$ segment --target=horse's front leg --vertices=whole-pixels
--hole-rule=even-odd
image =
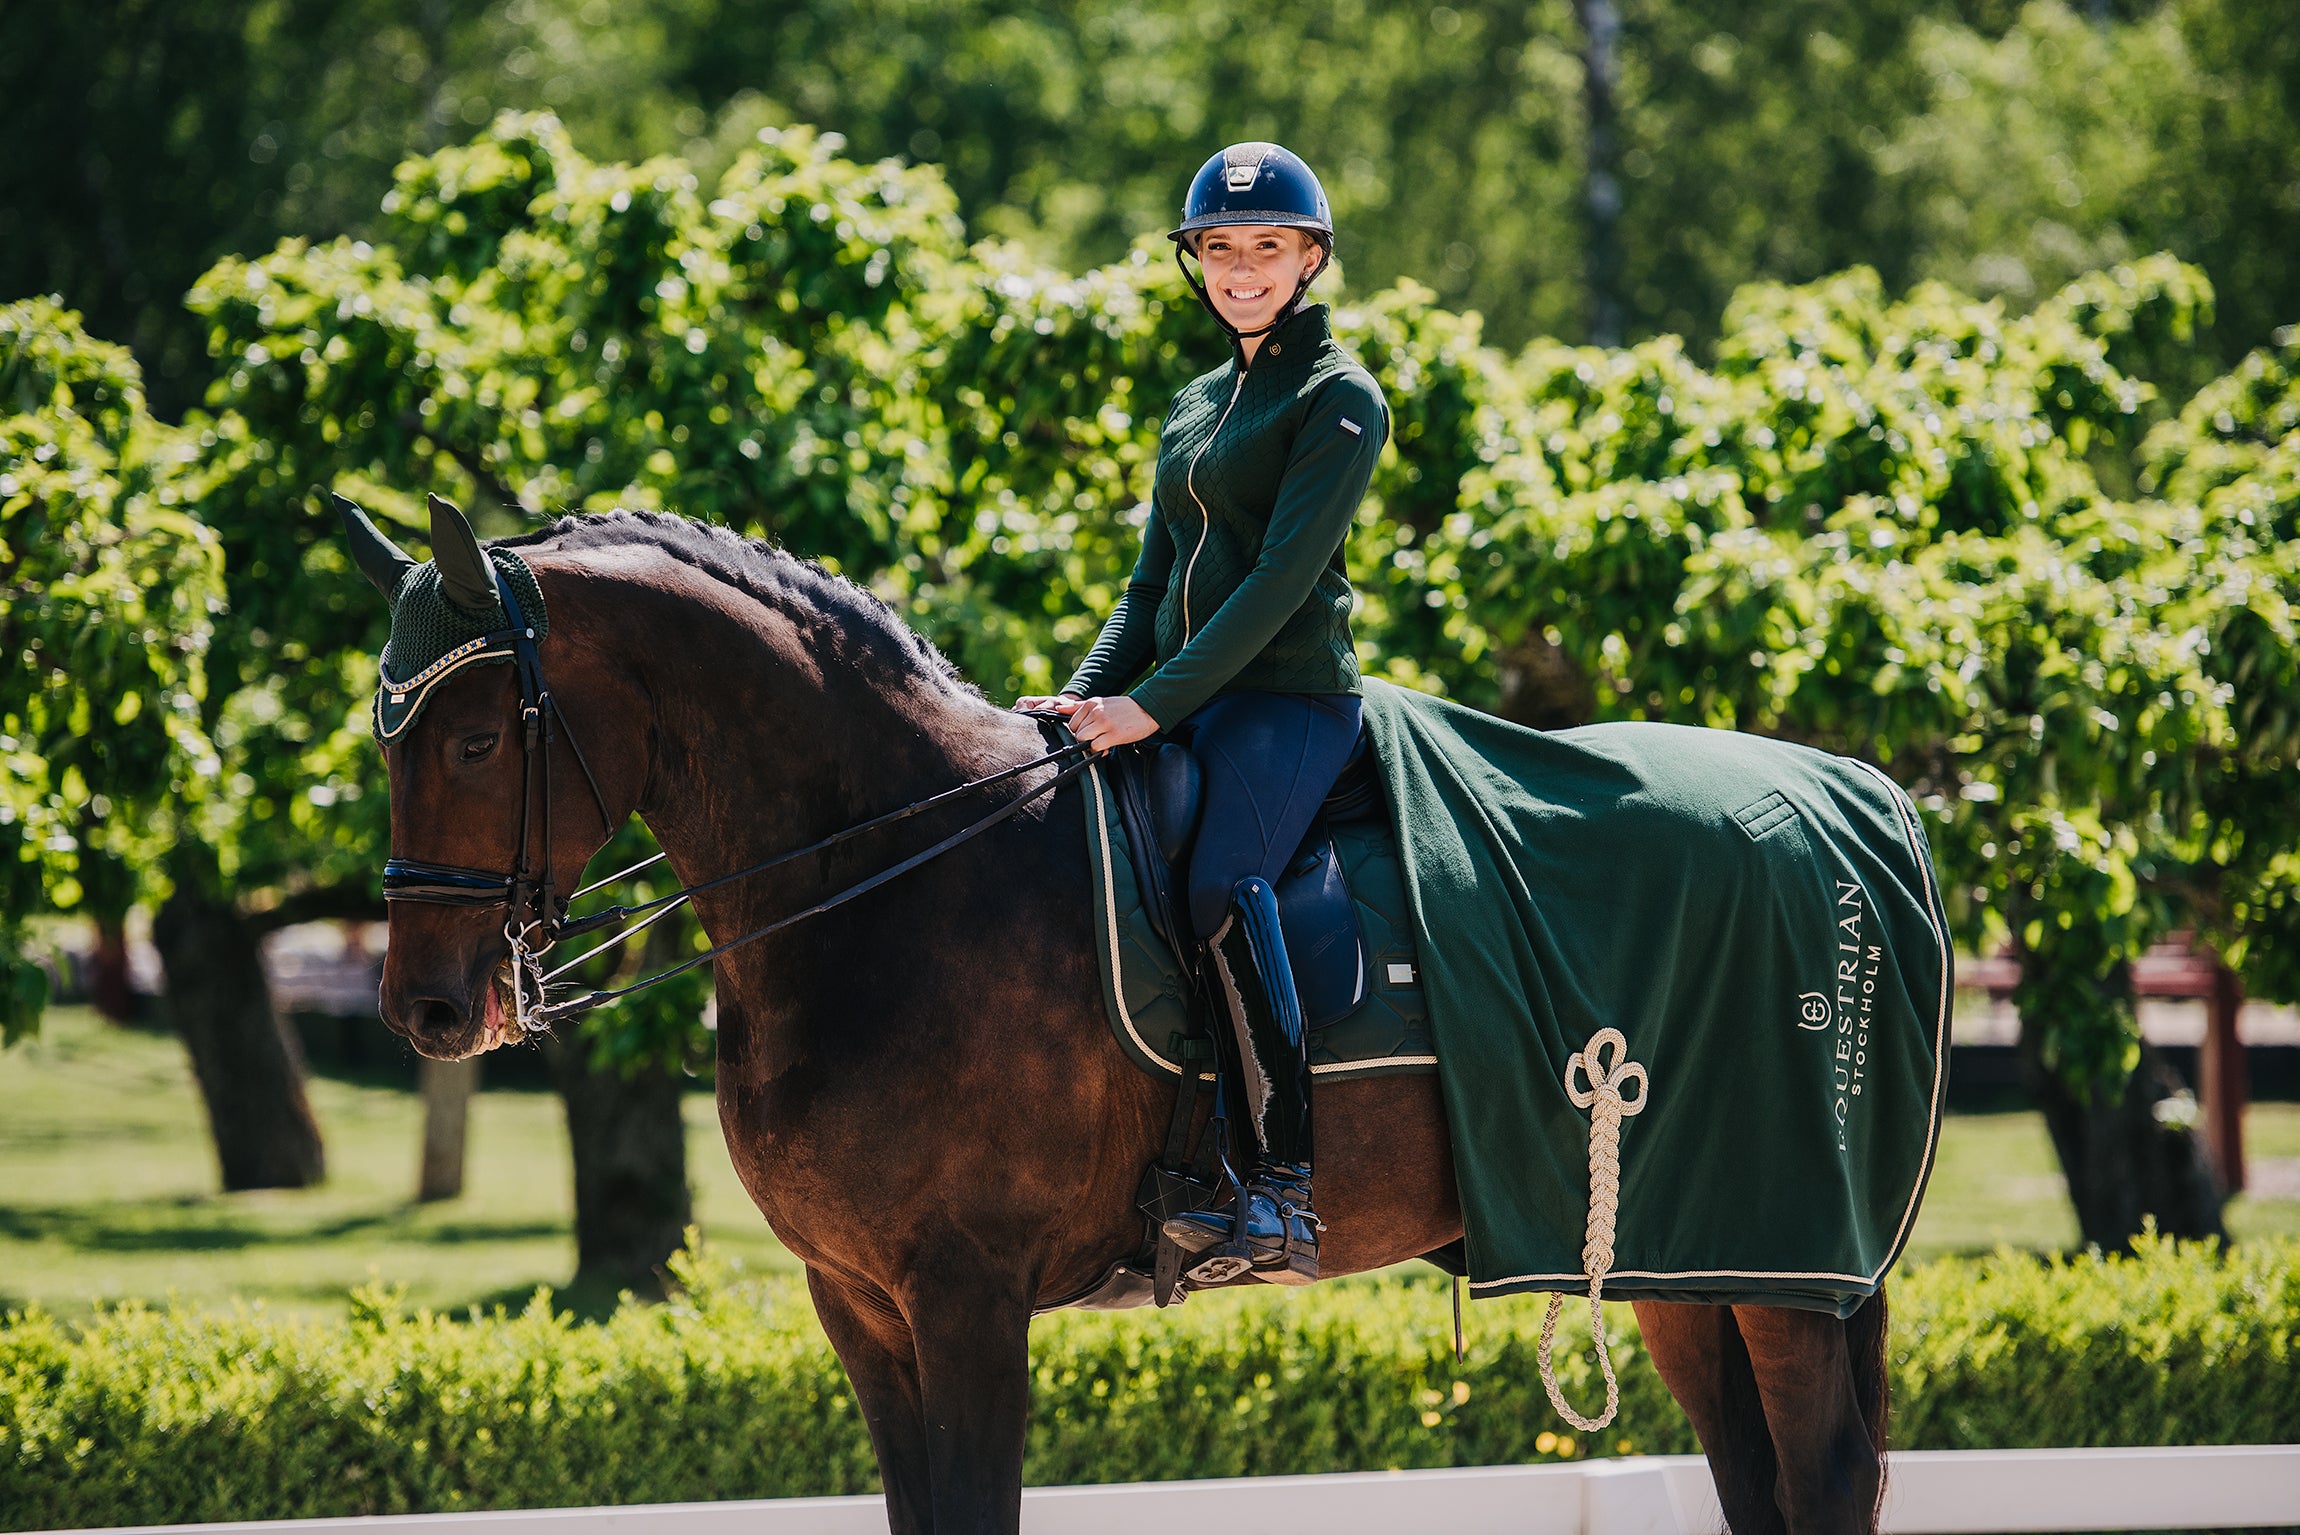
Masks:
[[[853,1386],[879,1465],[892,1535],[930,1535],[935,1530],[927,1434],[916,1351],[910,1326],[892,1300],[873,1285],[839,1280],[811,1267],[806,1274],[818,1316]]]
[[[985,1255],[971,1255],[975,1262],[928,1263],[905,1306],[917,1347],[935,1535],[1016,1535],[1020,1521],[1022,1472],[1030,1393],[1029,1328],[1034,1288],[1023,1275],[998,1272]]]

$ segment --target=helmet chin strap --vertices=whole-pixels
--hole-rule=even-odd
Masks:
[[[1332,248],[1320,241],[1321,259],[1313,270],[1298,280],[1292,295],[1272,320],[1263,326],[1250,330],[1241,329],[1230,322],[1213,302],[1207,285],[1193,272],[1184,257],[1184,247],[1177,241],[1175,248],[1177,263],[1188,284],[1220,327],[1236,341],[1241,342],[1261,337],[1280,327],[1293,316],[1304,294],[1331,262]]]

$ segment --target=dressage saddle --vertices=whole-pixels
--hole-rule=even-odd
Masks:
[[[1395,937],[1368,945],[1333,827],[1385,817],[1387,810],[1370,741],[1362,735],[1295,855],[1274,884],[1282,930],[1306,1026],[1314,1031],[1348,1017],[1368,1002],[1373,953],[1396,954]],[[1213,1066],[1229,1052],[1216,1042],[1228,1030],[1203,1027],[1195,1037],[1175,1042],[1183,1066],[1164,1153],[1145,1173],[1137,1200],[1147,1219],[1143,1249],[1113,1265],[1090,1291],[1066,1304],[1101,1310],[1170,1303],[1194,1287],[1180,1277],[1180,1251],[1160,1235],[1164,1219],[1180,1210],[1205,1207],[1227,1191],[1215,1168],[1226,1152],[1217,1100],[1214,1123],[1202,1125],[1198,1112],[1208,1081],[1197,1065]],[[1116,804],[1148,922],[1195,984],[1202,982],[1186,901],[1188,857],[1202,811],[1201,765],[1187,746],[1168,740],[1114,751],[1107,759]],[[1465,1272],[1459,1239],[1426,1258],[1450,1274]],[[1411,963],[1391,963],[1391,980],[1401,968],[1411,975]]]
[[[1331,830],[1332,823],[1381,815],[1383,808],[1370,744],[1363,734],[1295,854],[1274,884],[1281,926],[1306,1027],[1315,1030],[1348,1015],[1366,999],[1367,962],[1356,911]],[[1190,748],[1170,741],[1116,755],[1116,796],[1134,864],[1144,884],[1144,906],[1153,928],[1185,966],[1193,963],[1196,946],[1187,911],[1187,859],[1202,810],[1202,770]]]

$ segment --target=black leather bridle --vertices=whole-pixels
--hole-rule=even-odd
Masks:
[[[535,629],[527,623],[509,582],[497,582],[508,625],[460,646],[445,659],[457,666],[508,655],[514,666],[518,689],[522,760],[521,806],[514,867],[509,874],[398,857],[386,861],[382,879],[385,901],[408,901],[464,907],[504,909],[512,956],[514,1012],[524,1029],[530,1025],[525,990],[532,979],[540,1003],[544,978],[537,961],[558,940],[601,926],[603,922],[568,923],[565,913],[573,898],[558,897],[552,861],[552,750],[566,724],[545,681],[537,654]],[[591,792],[604,826],[611,836],[614,824],[603,794],[570,728],[565,738]],[[537,820],[540,824],[540,867],[532,858]],[[540,778],[540,817],[536,814]]]
[[[514,664],[519,692],[522,762],[522,797],[515,868],[506,873],[392,857],[384,866],[384,899],[476,908],[503,908],[510,954],[513,1022],[521,1033],[531,1033],[671,978],[737,948],[846,903],[924,864],[1002,822],[1090,765],[1091,749],[1075,740],[1030,760],[975,779],[752,865],[635,905],[615,905],[579,918],[567,915],[572,902],[666,858],[661,852],[561,898],[556,892],[551,851],[551,747],[562,738],[581,769],[609,836],[616,825],[589,764],[552,696],[536,654],[536,631],[526,623],[507,582],[498,585],[509,624],[451,652],[456,666],[507,655]],[[629,985],[549,1004],[544,996],[551,981],[607,949],[618,945],[705,892],[816,853],[1022,774],[1061,762],[1068,764],[1025,793],[931,846],[816,903]],[[539,961],[559,942],[619,923],[631,924],[548,972]],[[540,867],[530,858],[531,833],[540,821]]]

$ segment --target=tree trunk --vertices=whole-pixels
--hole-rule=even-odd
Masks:
[[[2198,1130],[2196,1103],[2178,1074],[2155,1048],[2143,1041],[2138,1066],[2119,1090],[2081,1094],[2042,1062],[2039,1032],[2024,1016],[2019,1044],[2023,1070],[2032,1099],[2042,1110],[2065,1176],[2085,1242],[2110,1252],[2127,1250],[2149,1216],[2160,1233],[2181,1238],[2226,1237],[2221,1200]]]
[[[2235,973],[2215,956],[2213,963],[2213,990],[2207,1001],[2207,1031],[2197,1060],[2205,1142],[2221,1191],[2230,1196],[2243,1192],[2247,1184],[2243,1140],[2243,1121],[2249,1090],[2244,1049],[2237,1029],[2244,998],[2241,983]]]
[[[168,1014],[187,1047],[208,1114],[226,1191],[317,1185],[325,1175],[324,1146],[305,1092],[302,1052],[276,1011],[263,968],[258,933],[231,904],[208,893],[196,878],[178,877],[175,890],[155,918],[153,935],[165,972]]]
[[[1520,640],[1499,656],[1500,699],[1496,710],[1502,717],[1537,730],[1559,730],[1589,723],[1596,715],[1595,688],[1574,661],[1536,625],[1530,625]]]
[[[100,1015],[116,1023],[132,1022],[135,1016],[136,1000],[132,985],[128,944],[124,921],[100,920],[96,923],[95,944],[91,957],[88,985],[89,1001]]]
[[[469,1104],[480,1080],[480,1056],[453,1062],[422,1059],[419,1068],[419,1083],[425,1114],[417,1196],[417,1202],[435,1202],[459,1197],[464,1189]]]
[[[692,1213],[680,1106],[681,1078],[673,1071],[652,1063],[627,1077],[617,1072],[590,1070],[587,1041],[548,1039],[545,1048],[552,1078],[565,1106],[573,1152],[578,1260],[575,1284],[658,1296],[663,1293],[662,1267],[681,1248]]]
[[[1589,311],[1589,343],[1609,347],[1621,345],[1625,329],[1619,228],[1622,197],[1618,166],[1617,53],[1620,31],[1619,13],[1612,0],[1574,0],[1583,39],[1585,142],[1584,198],[1587,227],[1585,261]]]
[[[109,853],[91,851],[82,855],[81,872],[86,907],[92,918],[96,936],[87,979],[88,1000],[100,1015],[116,1023],[133,1022],[138,1006],[132,983],[126,920],[137,894],[137,879],[123,860]]]

